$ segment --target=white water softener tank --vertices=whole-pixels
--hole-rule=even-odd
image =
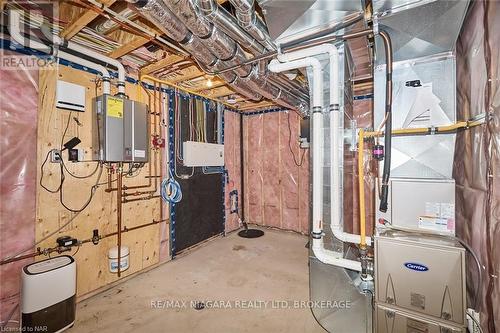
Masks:
[[[112,273],[117,273],[118,271],[118,247],[116,246],[110,249],[108,253],[109,271]],[[121,257],[120,262],[120,270],[121,272],[126,271],[129,267],[129,248],[126,246],[121,246],[120,257]]]
[[[21,332],[41,332],[52,333],[61,332],[73,326],[75,320],[76,300],[76,263],[72,256],[64,255],[33,263],[25,266],[22,268],[21,307]]]

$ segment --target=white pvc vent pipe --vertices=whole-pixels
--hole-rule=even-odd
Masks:
[[[114,66],[118,69],[118,89],[119,93],[125,93],[125,70],[123,65],[117,60],[103,55],[99,53],[79,45],[73,42],[68,41],[66,47],[79,53],[104,62]],[[101,73],[103,80],[103,93],[107,94],[111,94],[110,83],[110,75],[108,70],[103,66],[59,50],[58,55],[59,57],[78,64],[95,70]],[[9,32],[12,39],[16,42],[24,46],[25,38],[21,35],[20,28],[20,21],[21,15],[19,10],[9,10]],[[30,43],[29,47],[38,50],[45,50],[48,46],[38,41],[30,39]],[[55,45],[64,45],[64,40],[57,36],[54,36]]]
[[[341,224],[340,193],[341,190],[339,160],[340,162],[340,150],[339,145],[341,136],[340,129],[340,117],[341,115],[339,107],[340,102],[339,75],[339,56],[337,47],[332,44],[323,44],[297,52],[281,54],[277,56],[278,60],[285,62],[295,60],[301,57],[307,57],[325,53],[329,54],[329,66],[330,104],[329,106],[331,114],[330,119],[330,151],[331,182],[330,186],[331,200],[331,220],[330,227],[334,236],[341,241],[359,244],[361,240],[359,235],[348,233],[344,231]],[[366,242],[368,246],[371,246],[371,239],[367,237]]]
[[[313,106],[312,111],[313,143],[312,148],[313,170],[313,212],[312,249],[314,254],[321,262],[357,271],[361,271],[361,263],[357,261],[343,258],[341,253],[336,252],[325,249],[323,242],[322,218],[323,194],[322,196],[323,185],[323,178],[322,174],[323,156],[321,144],[324,138],[323,133],[323,116],[322,112],[323,98],[323,81],[321,65],[318,59],[311,57],[318,54],[325,53],[330,53],[330,103],[333,109],[336,104],[337,122],[338,129],[338,106],[339,102],[338,71],[338,53],[335,47],[329,44],[325,44],[319,46],[290,53],[279,55],[278,59],[285,62],[281,63],[277,60],[273,60],[269,65],[269,70],[273,72],[281,72],[293,69],[308,67],[312,69],[312,104]],[[345,237],[339,233],[340,227],[340,214],[339,209],[331,209],[335,212],[336,218],[332,218],[332,231],[336,230],[338,236]],[[337,179],[337,185],[335,188],[337,192],[337,205],[340,190],[338,176]],[[334,174],[339,173],[338,162],[337,158],[337,164],[333,165]],[[333,132],[337,137],[336,140],[338,148],[338,130]],[[335,223],[339,227],[334,227]]]

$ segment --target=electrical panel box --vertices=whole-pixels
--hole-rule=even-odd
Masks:
[[[375,237],[375,273],[376,277],[375,290],[375,299],[378,304],[399,308],[404,311],[409,311],[420,316],[431,317],[435,320],[445,322],[451,325],[458,325],[465,326],[466,289],[465,270],[465,251],[456,241],[442,237],[428,236],[390,231]]]
[[[71,83],[64,81],[58,80],[56,87],[56,107],[73,111],[83,112],[85,111],[86,101],[85,95],[86,89],[85,87],[80,85]]]
[[[383,219],[397,227],[419,231],[420,230],[455,235],[455,180],[404,179],[390,179],[389,190],[388,210],[385,214],[377,210],[377,219]]]
[[[108,162],[147,162],[149,158],[149,115],[147,105],[121,97],[107,95],[103,95],[94,99],[93,104],[93,123],[94,127],[93,132],[93,159]]]
[[[410,333],[465,333],[466,331],[464,327],[451,325],[428,318],[420,316],[407,312],[402,311],[399,309],[386,306],[377,305],[375,310],[376,332],[379,333],[399,333],[403,332]]]
[[[201,142],[187,141],[183,143],[183,156],[184,166],[192,167],[203,166],[224,166],[224,145],[220,144],[205,143]]]

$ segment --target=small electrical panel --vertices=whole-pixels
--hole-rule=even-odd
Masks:
[[[56,90],[56,107],[73,111],[84,112],[85,110],[85,96],[86,88],[83,86],[75,84],[60,80],[58,80]]]
[[[310,118],[306,117],[308,118],[301,118],[300,121],[300,136],[299,140],[300,144],[300,148],[304,149],[309,148],[310,138]]]
[[[183,143],[183,156],[184,166],[192,167],[203,166],[224,166],[224,145],[220,144],[207,143],[201,142],[187,141]]]
[[[150,142],[149,133],[149,111],[145,104],[122,97],[106,95],[102,95],[93,100],[93,159],[96,160],[110,162],[147,162],[149,158],[149,146]]]

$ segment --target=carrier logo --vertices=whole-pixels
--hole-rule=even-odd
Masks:
[[[408,262],[403,265],[407,268],[412,270],[422,272],[427,271],[430,269],[426,266],[421,264]]]

